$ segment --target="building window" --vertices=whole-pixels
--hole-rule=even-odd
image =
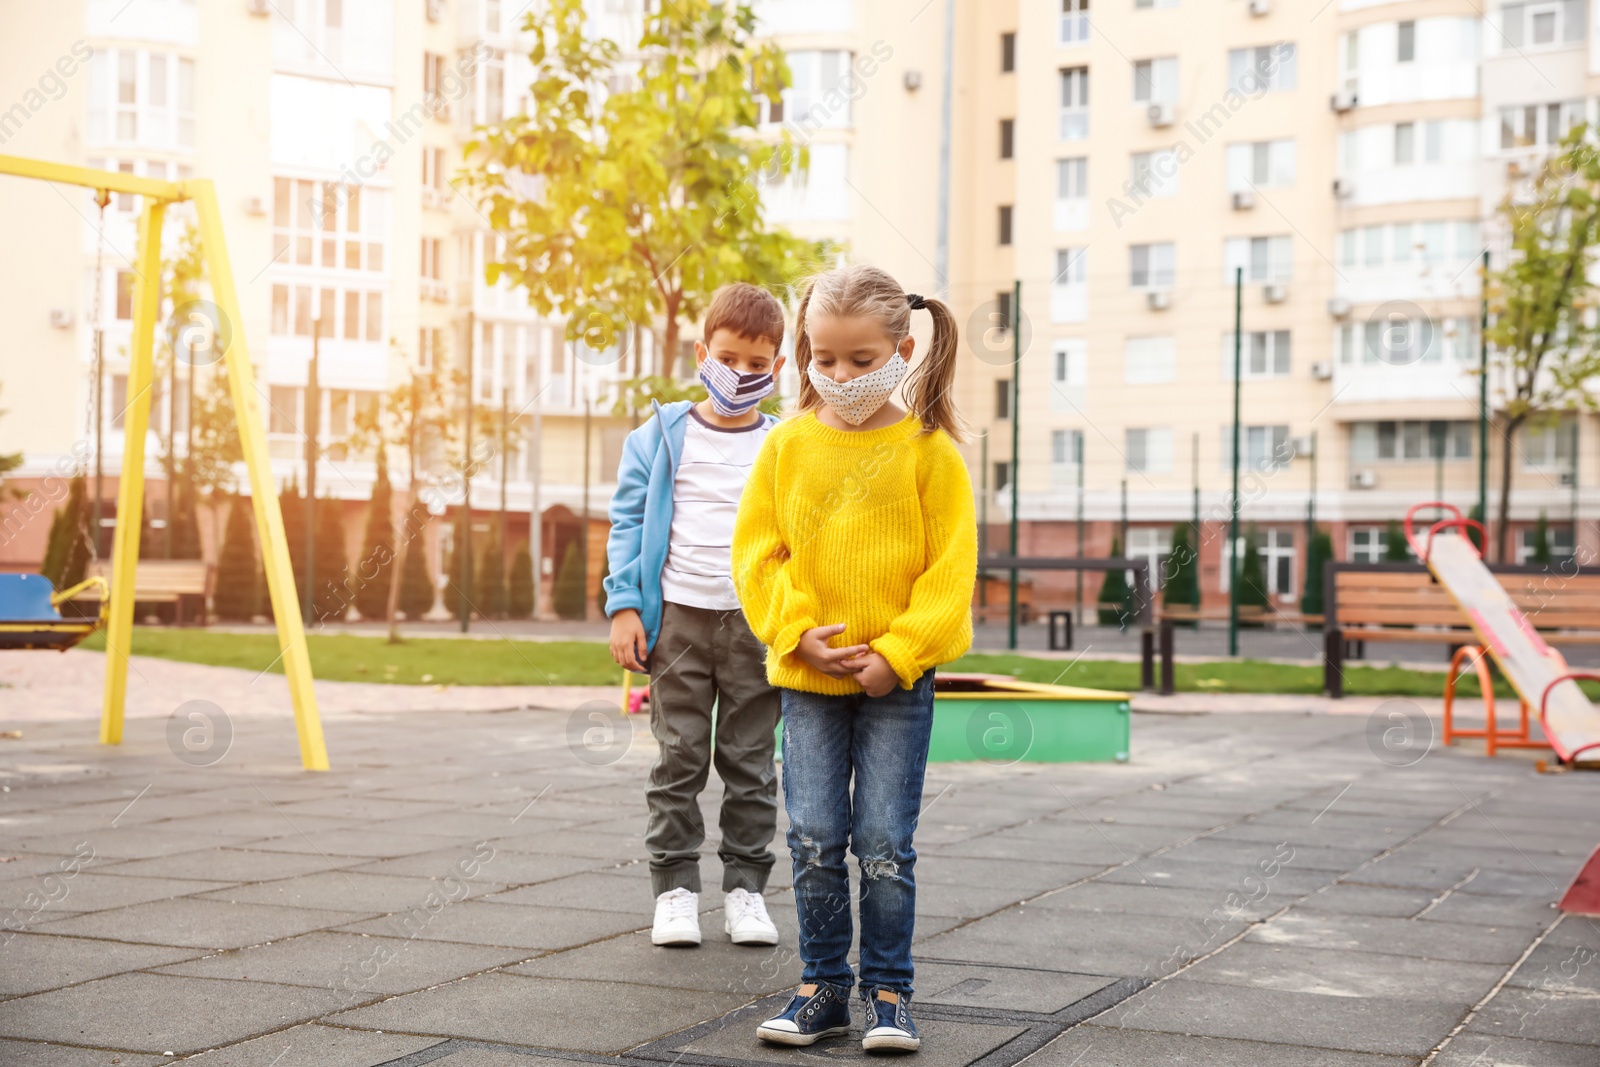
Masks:
[[[424,372],[431,372],[438,368],[440,358],[443,354],[440,348],[441,338],[441,331],[436,328],[423,327],[419,329],[419,336],[417,370]]]
[[[1051,433],[1051,463],[1056,466],[1070,466],[1075,467],[1082,464],[1084,436],[1081,430],[1053,429]]]
[[[1011,415],[1012,384],[1009,379],[995,380],[995,419],[1001,421],[1010,419]]]
[[[1176,101],[1178,94],[1178,60],[1174,56],[1135,61],[1133,65],[1133,87],[1132,96],[1134,104],[1147,105],[1153,103],[1171,103]]]
[[[122,49],[96,50],[90,64],[87,141],[92,144],[137,144],[142,146],[192,149],[195,144],[194,60],[165,53]]]
[[[293,434],[299,432],[301,399],[302,390],[296,387],[275,385],[269,387],[269,432],[277,434]]]
[[[1015,72],[1016,35],[1013,31],[1001,34],[1001,73],[1011,73]]]
[[[1135,0],[1134,5],[1135,9],[1157,9],[1174,8],[1178,6],[1178,0]]]
[[[448,98],[443,95],[443,84],[446,67],[446,56],[431,52],[425,52],[423,58],[423,92],[428,101],[429,108],[438,120],[447,121],[449,117],[449,107]]]
[[[1137,196],[1160,198],[1175,196],[1178,191],[1179,162],[1174,150],[1158,150],[1158,151],[1134,153],[1131,158],[1131,186]]]
[[[1415,124],[1411,122],[1397,123],[1394,127],[1393,152],[1393,158],[1395,166],[1407,166],[1415,162]]]
[[[1297,54],[1295,45],[1287,41],[1275,45],[1229,50],[1228,88],[1247,96],[1254,96],[1264,92],[1279,92],[1292,91],[1297,88]]]
[[[279,177],[274,179],[273,241],[274,263],[280,266],[291,265],[378,273],[384,269],[387,222],[387,192],[365,187]]]
[[[1383,561],[1386,555],[1386,531],[1384,527],[1371,526],[1349,528],[1347,540],[1347,557],[1352,563],[1375,563]]]
[[[1170,428],[1131,428],[1125,430],[1125,444],[1124,453],[1126,470],[1130,473],[1151,474],[1168,474],[1172,467],[1172,432]]]
[[[1243,344],[1238,354],[1242,379],[1279,378],[1289,376],[1291,363],[1291,333],[1287,330],[1272,331],[1253,331],[1245,333]],[[1230,381],[1234,378],[1235,354],[1235,335],[1230,331],[1223,335],[1223,379]]]
[[[1548,104],[1520,106],[1500,109],[1500,146],[1502,150],[1539,146],[1552,146],[1558,144],[1573,127],[1584,121],[1584,102],[1580,99]]]
[[[1529,2],[1505,4],[1502,9],[1502,33],[1508,49],[1539,48],[1581,43],[1585,38],[1587,0],[1533,0]]]
[[[118,270],[115,275],[115,313],[117,321],[131,321],[133,312],[132,300],[133,296],[133,284],[134,276],[132,271]]]
[[[1011,205],[1001,205],[998,209],[998,243],[1002,246],[1008,246],[1012,244],[1012,228],[1013,210]]]
[[[1173,381],[1175,376],[1175,341],[1173,335],[1127,338],[1125,349],[1125,383],[1130,384],[1159,384]]]
[[[1571,415],[1563,415],[1556,421],[1535,425],[1525,425],[1522,432],[1522,451],[1523,466],[1528,469],[1553,469],[1565,471],[1571,468],[1576,432],[1576,423]]]
[[[1085,321],[1087,314],[1087,248],[1065,248],[1057,250],[1054,274],[1051,289],[1051,322],[1064,323]]]
[[[1001,330],[1005,331],[1010,329],[1013,321],[1012,312],[1012,291],[1006,290],[997,293],[995,301]]]
[[[1014,158],[1014,119],[1007,118],[1000,120],[999,127],[1000,142],[999,159],[1008,160]]]
[[[1409,63],[1415,61],[1416,22],[1411,20],[1399,22],[1397,28],[1398,45],[1397,52],[1397,63]]]
[[[1240,440],[1243,451],[1241,462],[1243,469],[1262,472],[1274,471],[1288,465],[1294,454],[1287,425],[1269,425],[1265,426],[1244,426],[1240,428]],[[1233,462],[1233,425],[1229,423],[1220,426],[1222,467],[1223,471],[1231,471]]]
[[[786,57],[791,72],[791,86],[783,92],[785,103],[784,112],[794,123],[831,128],[847,128],[851,125],[852,53],[841,50],[789,52]]]
[[[1171,554],[1171,526],[1154,527],[1132,527],[1128,529],[1127,543],[1124,554],[1126,558],[1145,560],[1148,564],[1151,581],[1158,590],[1164,585],[1167,574],[1167,562]]]
[[[1130,286],[1135,289],[1172,289],[1175,277],[1175,244],[1167,243],[1130,245]]]
[[[1469,421],[1414,420],[1406,421],[1351,422],[1350,458],[1352,462],[1363,463],[1406,461],[1465,461],[1473,458],[1476,424]]]
[[[994,492],[999,493],[1007,491],[1010,486],[1010,463],[1006,461],[994,461],[993,466],[993,480]]]
[[[1065,142],[1086,139],[1089,131],[1088,97],[1089,87],[1087,67],[1064,68],[1060,73],[1061,83],[1061,109],[1059,127],[1059,138]]]
[[[1062,12],[1060,28],[1060,44],[1064,46],[1080,45],[1087,41],[1090,29],[1089,14],[1090,0],[1062,0]]]
[[[1287,235],[1278,236],[1228,239],[1225,246],[1226,284],[1234,283],[1236,268],[1244,267],[1244,281],[1252,283],[1283,282],[1292,279],[1292,238]]]
[[[1279,187],[1290,186],[1295,182],[1297,165],[1295,140],[1289,139],[1228,145],[1226,163],[1229,192],[1247,191],[1254,187]]]
[[[1546,536],[1552,562],[1564,562],[1574,557],[1573,526],[1569,523],[1553,523],[1547,525]],[[1535,558],[1537,527],[1521,529],[1518,533],[1516,551],[1518,564],[1530,564],[1538,562]]]

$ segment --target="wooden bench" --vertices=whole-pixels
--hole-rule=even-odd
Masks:
[[[982,576],[983,585],[982,592],[986,595],[987,603],[980,605],[979,591],[975,590],[973,604],[974,622],[1006,621],[1009,616],[1009,578],[990,573]],[[1033,599],[1033,583],[1029,580],[1018,581],[1018,618],[1020,624],[1028,624],[1032,617]]]
[[[207,596],[209,589],[210,565],[202,560],[162,560],[140,559],[135,570],[135,604],[174,604],[175,624],[184,625],[187,606],[198,610],[198,624],[204,626],[207,621]],[[104,559],[91,563],[89,574],[103,578],[108,582],[112,581],[111,560]]]
[[[1325,631],[1324,684],[1328,696],[1342,697],[1342,664],[1347,657],[1361,658],[1367,641],[1446,645],[1449,650],[1479,643],[1464,614],[1443,587],[1419,563],[1361,564],[1328,562],[1325,580],[1327,617],[1331,620]],[[1600,573],[1589,574],[1569,563],[1544,565],[1494,565],[1489,568],[1516,605],[1549,645],[1600,645]]]

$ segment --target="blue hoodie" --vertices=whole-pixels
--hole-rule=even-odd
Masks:
[[[659,580],[668,555],[675,477],[682,451],[689,412],[695,402],[687,400],[662,405],[652,400],[654,417],[630,433],[625,443],[609,514],[611,523],[607,551],[610,572],[604,583],[608,618],[625,609],[638,610],[646,633],[646,655],[653,649],[659,636],[663,602]],[[770,426],[776,419],[762,415]]]

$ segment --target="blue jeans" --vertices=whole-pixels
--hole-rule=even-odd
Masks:
[[[912,991],[915,894],[913,835],[920,809],[933,714],[934,670],[927,670],[909,691],[898,687],[879,699],[860,694],[836,696],[781,689],[783,733],[783,788],[790,825],[786,838],[792,854],[804,983],[826,983],[848,996],[854,980],[848,959],[852,941],[851,895],[846,848],[856,855],[860,871],[860,985],[863,991],[881,988],[909,995]]]

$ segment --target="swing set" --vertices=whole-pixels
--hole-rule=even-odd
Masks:
[[[203,260],[216,308],[232,328],[212,331],[223,358],[250,484],[255,524],[293,708],[303,767],[325,771],[329,765],[316,702],[307,647],[282,518],[272,475],[265,432],[213,182],[204,179],[169,181],[0,154],[0,174],[94,189],[102,208],[113,191],[142,197],[134,264],[133,315],[123,459],[119,481],[110,583],[97,578],[59,593],[40,575],[13,575],[0,585],[0,647],[70,649],[103,623],[106,629],[106,665],[100,735],[103,744],[120,744],[122,739],[141,523],[144,499],[145,443],[150,417],[154,340],[160,301],[162,227],[168,205],[192,201],[196,210]],[[102,600],[101,619],[62,619],[57,606],[98,583]]]

